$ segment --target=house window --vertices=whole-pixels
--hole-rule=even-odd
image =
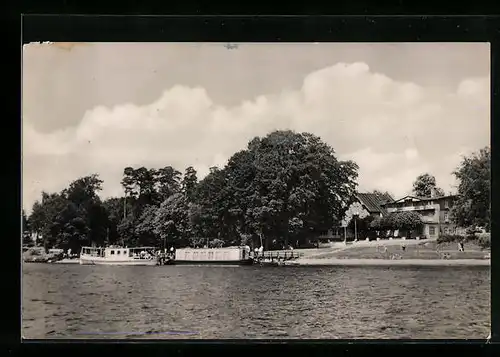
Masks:
[[[429,229],[429,234],[431,235],[435,235],[435,228],[434,226],[430,226]]]
[[[447,200],[444,201],[444,206],[445,208],[449,208],[449,201]]]
[[[448,212],[445,212],[444,215],[444,220],[447,221],[449,220],[449,216]]]

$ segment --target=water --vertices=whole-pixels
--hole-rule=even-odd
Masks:
[[[389,338],[485,338],[489,335],[490,317],[490,267],[377,267],[292,267],[288,268],[163,266],[159,267],[120,267],[34,264],[25,264],[23,268],[22,287],[22,334],[24,338],[146,338],[163,339],[316,338],[320,339]]]

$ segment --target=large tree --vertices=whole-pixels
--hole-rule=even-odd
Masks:
[[[454,172],[459,183],[458,190],[458,198],[455,202],[452,208],[452,216],[455,223],[462,227],[475,226],[484,227],[488,232],[490,228],[491,212],[491,203],[490,199],[491,187],[491,152],[489,147],[486,147],[468,157],[464,157],[461,163]]]
[[[107,213],[98,195],[102,188],[103,181],[99,178],[97,173],[77,179],[70,184],[68,189],[63,190],[63,194],[70,203],[66,208],[71,221],[77,226],[68,227],[73,234],[77,235],[80,242],[84,241],[84,235],[86,234],[88,243],[94,243],[98,245],[103,245],[107,237],[107,230],[108,218]],[[72,248],[79,248],[78,244],[74,243]]]
[[[70,248],[76,252],[83,244],[104,244],[108,219],[107,214],[99,198],[98,193],[101,189],[102,182],[97,175],[90,175],[75,180],[65,189],[58,193],[49,194],[43,192],[41,201],[35,202],[29,219],[31,223],[32,230],[43,237],[44,247],[59,247],[65,249]]]
[[[196,195],[197,199],[197,203],[200,207],[200,212],[197,213],[198,228],[195,230],[202,233],[202,235],[210,239],[221,239],[228,242],[235,238],[236,230],[236,221],[235,210],[239,202],[235,200],[237,192],[229,182],[230,176],[227,169],[220,169],[216,167],[211,167],[209,173],[197,186]]]
[[[50,194],[43,191],[41,200],[35,202],[32,208],[32,212],[29,218],[33,230],[37,235],[37,239],[41,237],[44,247],[47,249],[56,245],[56,239],[60,229],[59,214],[66,208],[69,203],[65,195],[58,193],[54,193]]]
[[[154,227],[153,231],[163,243],[162,244],[166,246],[174,245],[178,247],[184,245],[188,242],[192,232],[189,215],[189,204],[185,196],[179,193],[176,193],[163,202],[156,211],[152,222]]]
[[[296,133],[292,131],[275,131],[263,138],[255,138],[248,145],[248,154],[239,154],[241,162],[249,168],[240,170],[240,175],[248,175],[245,192],[246,220],[255,233],[262,235],[266,243],[271,239],[280,241],[287,246],[289,238],[308,237],[327,231],[341,219],[346,205],[353,197],[356,189],[357,165],[350,161],[338,161],[334,155],[334,150],[318,137],[308,133]],[[254,161],[249,166],[248,160]]]
[[[443,190],[436,185],[436,180],[434,176],[428,173],[420,174],[416,179],[413,184],[413,192],[417,197],[428,198],[432,197],[432,191],[434,190],[436,196],[441,197],[445,195]]]

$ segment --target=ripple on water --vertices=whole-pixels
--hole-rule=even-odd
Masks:
[[[234,338],[482,338],[489,333],[490,317],[490,273],[488,269],[410,268],[313,268],[273,269],[246,267],[220,269],[208,267],[164,267],[156,269],[135,269],[127,267],[42,266],[32,265],[23,269],[23,334],[25,338],[156,338],[167,339]],[[194,332],[177,335],[167,333],[175,330]],[[101,335],[107,331],[116,333]]]

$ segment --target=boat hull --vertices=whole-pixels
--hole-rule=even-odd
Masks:
[[[80,258],[80,265],[97,265],[120,266],[153,266],[157,265],[157,259],[149,260],[145,260],[147,259],[142,260],[136,259],[138,260],[125,260],[121,261],[117,260],[108,260],[104,259]]]
[[[194,260],[172,260],[171,264],[178,265],[215,265],[213,266],[220,265],[239,265],[237,266],[244,265],[250,265],[254,264],[252,259],[248,259],[246,260],[219,260],[221,261],[214,260],[198,260],[200,261]]]

